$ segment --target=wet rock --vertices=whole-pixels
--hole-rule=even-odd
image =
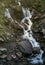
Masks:
[[[34,47],[33,50],[34,55],[35,53],[39,53],[40,52],[40,48],[38,47]]]
[[[25,55],[29,54],[30,56],[32,53],[32,47],[29,41],[28,40],[24,40],[18,43],[19,44],[19,48],[21,52]]]
[[[21,52],[17,52],[16,54],[18,58],[21,58],[22,57],[22,53]]]

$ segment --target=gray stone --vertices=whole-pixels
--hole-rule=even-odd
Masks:
[[[32,54],[32,47],[29,41],[28,40],[24,40],[20,42],[19,43],[19,47],[20,51],[24,54]]]
[[[4,54],[0,56],[0,58],[4,59],[7,58],[7,55]]]
[[[21,52],[17,52],[16,54],[18,58],[21,58],[22,57],[22,53]]]
[[[16,55],[11,55],[11,56],[14,60],[16,57]]]

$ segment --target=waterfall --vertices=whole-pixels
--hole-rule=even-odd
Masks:
[[[23,11],[23,13],[25,15],[21,22],[23,24],[25,23],[25,20],[28,20],[26,22],[28,22],[28,24],[27,24],[27,30],[25,30],[25,28],[24,28],[24,35],[23,35],[23,38],[28,39],[30,42],[31,43],[32,47],[40,47],[40,46],[38,42],[36,42],[36,40],[34,38],[33,35],[32,35],[33,33],[31,34],[32,30],[31,30],[31,27],[33,23],[32,22],[30,19],[32,16],[30,12],[29,9],[27,9],[25,10],[24,7],[22,11]],[[30,31],[30,33],[28,31]],[[24,27],[24,26],[23,26]]]
[[[43,64],[42,54],[44,53],[43,50],[40,49],[40,53],[39,54],[35,54],[35,56],[27,59],[29,60],[27,61],[32,61],[29,63],[36,64]]]
[[[31,18],[32,16],[29,10],[29,8],[27,9],[28,8],[23,8],[22,6],[22,9],[24,17],[26,17]]]
[[[30,18],[32,17],[32,15],[30,11],[28,10],[30,9],[24,8],[22,6],[22,10],[24,17],[21,21],[21,24],[25,24],[27,22],[29,23],[25,25],[27,26],[27,29],[25,29],[24,25],[23,28],[24,34],[22,36],[23,39],[28,39],[31,44],[33,48],[36,47],[40,48],[40,53],[39,54],[35,54],[35,57],[29,58],[31,61],[31,63],[35,64],[38,63],[43,63],[42,54],[43,54],[43,50],[41,50],[40,45],[33,36],[33,33],[31,29],[33,23],[32,22]],[[26,20],[28,21],[25,21]],[[29,32],[28,33],[28,31],[29,31]],[[28,43],[27,42],[27,44],[28,44]]]
[[[21,26],[23,28],[24,35],[23,33],[22,38],[25,39],[29,40],[29,41],[33,48],[36,47],[40,48],[40,50],[39,54],[34,54],[35,56],[27,59],[30,60],[31,63],[35,64],[39,63],[43,63],[42,54],[44,53],[42,49],[41,50],[40,45],[33,36],[33,32],[32,32],[31,28],[33,24],[33,22],[31,20],[32,14],[29,10],[29,8],[26,8],[22,7],[22,10],[24,18],[21,20],[21,25],[18,23],[20,27]],[[10,14],[8,9],[6,9],[5,12],[5,17],[10,18],[12,20],[13,20]],[[25,29],[24,24],[26,25],[27,29]],[[21,5],[19,1],[18,4],[19,2],[19,7]],[[27,20],[27,21],[26,22],[26,20]],[[28,24],[27,25],[27,23],[28,23]],[[27,42],[27,44],[28,44],[28,43]]]

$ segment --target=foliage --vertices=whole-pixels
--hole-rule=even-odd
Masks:
[[[15,8],[16,4],[15,4],[16,0],[0,0],[0,41],[4,41],[4,40],[7,40],[8,38],[10,38],[11,34],[15,33],[13,30],[17,30],[15,28],[14,29],[12,28],[12,30],[8,28],[10,27],[10,25],[8,26],[8,24],[9,22],[7,20],[6,21],[4,15],[5,8],[10,8],[10,5],[14,6]],[[24,7],[29,7],[30,9],[35,9],[37,13],[38,12],[38,14],[40,13],[41,15],[35,15],[35,18],[37,16],[39,17],[42,16],[42,14],[44,13],[45,10],[45,0],[31,0],[29,1],[29,0],[23,0],[21,2]],[[18,18],[16,18],[18,16],[20,17],[18,14],[16,17],[14,16],[14,18],[15,18],[19,20]],[[40,19],[37,21],[37,18],[36,21],[40,24]],[[15,11],[14,8],[12,8]],[[17,14],[18,12],[16,13]],[[21,13],[21,12],[20,12]],[[14,14],[14,13],[13,13]],[[22,15],[21,15],[22,16]],[[12,31],[12,32],[11,32]]]

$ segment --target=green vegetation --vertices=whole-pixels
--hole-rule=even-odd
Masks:
[[[0,0],[0,41],[3,41],[9,39],[11,34],[15,33],[14,31],[16,31],[17,34],[19,31],[17,31],[13,26],[11,30],[9,28],[10,27],[9,22],[5,19],[5,17],[4,17],[4,11],[5,11],[5,8],[11,8],[14,12],[13,14],[15,13],[15,14],[18,14],[18,15],[15,16],[15,15],[12,16],[15,18],[20,21],[20,18],[18,19],[18,17],[20,17],[20,15],[18,13],[22,13],[17,11],[16,9],[17,13],[15,13],[16,0]],[[37,22],[38,25],[39,25],[39,27],[42,27],[41,23],[43,23],[41,22],[41,18],[40,17],[45,13],[45,0],[23,0],[21,2],[24,7],[29,7],[30,9],[35,9],[37,13],[36,13],[33,18],[34,18],[33,20],[35,25],[35,22]],[[12,7],[9,6],[12,5]],[[14,7],[13,6],[14,6]],[[21,15],[22,16],[22,15]],[[36,17],[37,17],[37,18]]]

